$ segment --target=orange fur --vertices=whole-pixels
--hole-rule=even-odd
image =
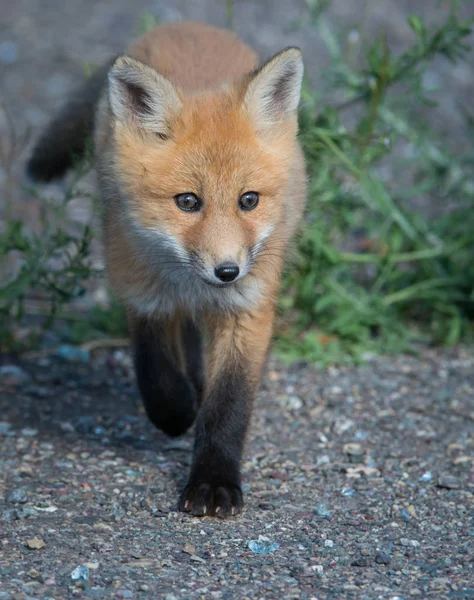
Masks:
[[[232,32],[220,29],[200,23],[183,22],[166,24],[152,30],[130,45],[127,54],[148,64],[186,92],[191,92],[214,88],[225,81],[238,79],[256,67],[258,63],[257,55]]]
[[[170,317],[173,312],[201,316],[200,324],[211,331],[215,329],[209,321],[216,312],[226,315],[248,312],[252,327],[242,329],[241,344],[259,348],[260,355],[264,355],[270,334],[274,302],[279,287],[280,273],[289,241],[296,229],[303,213],[306,189],[304,161],[296,136],[297,130],[296,115],[281,120],[264,133],[257,128],[243,101],[257,63],[256,54],[232,33],[197,23],[179,23],[161,26],[149,32],[129,47],[129,55],[152,67],[174,84],[181,106],[169,108],[171,139],[163,139],[154,131],[145,131],[133,123],[114,120],[107,97],[103,95],[97,117],[95,141],[105,203],[105,247],[110,282],[124,302],[138,313]],[[160,251],[153,257],[145,239],[136,242],[134,228],[149,236],[166,233],[189,255],[198,253],[201,261],[210,266],[229,260],[243,261],[248,250],[270,232],[248,275],[235,285],[244,299],[233,306],[220,306],[214,294],[204,303],[201,310],[177,294],[172,305],[155,307],[154,298],[169,287],[173,265],[166,267],[168,258],[162,258],[164,268],[160,268]],[[172,198],[183,192],[192,192],[204,200],[203,210],[193,213],[181,211]],[[246,190],[260,193],[259,206],[246,213],[238,208],[238,199]],[[196,290],[190,282],[188,292],[191,301]],[[229,330],[235,330],[229,318]],[[252,335],[263,343],[252,341]],[[220,334],[222,345],[226,336]]]
[[[262,144],[237,106],[224,94],[192,97],[185,102],[183,111],[175,125],[174,143],[170,146],[151,136],[145,137],[125,126],[116,128],[117,164],[122,184],[131,198],[134,215],[146,227],[151,229],[159,223],[189,247],[207,246],[208,251],[218,262],[226,259],[226,254],[235,255],[239,248],[249,247],[255,240],[257,231],[269,222],[276,223],[284,216],[285,204],[278,197],[288,184],[290,163],[294,150],[294,131],[286,131],[272,140],[272,147],[267,147]],[[172,198],[180,192],[193,192],[206,200],[206,211],[188,215],[173,205]],[[240,195],[247,190],[260,191],[259,215],[239,211],[237,201]]]

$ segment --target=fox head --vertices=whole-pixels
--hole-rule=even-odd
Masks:
[[[210,287],[234,286],[249,276],[260,255],[266,251],[271,240],[283,242],[282,223],[292,208],[291,174],[297,149],[297,110],[303,73],[302,55],[298,48],[287,48],[240,81],[223,85],[220,89],[186,94],[151,67],[127,56],[117,58],[109,73],[109,102],[112,115],[113,149],[112,167],[125,193],[124,198],[131,234],[145,241],[144,252],[156,256],[157,268],[168,269],[170,275],[185,272]]]

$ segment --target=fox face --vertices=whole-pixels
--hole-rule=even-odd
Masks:
[[[285,220],[291,208],[291,178],[296,149],[297,113],[303,69],[299,50],[291,48],[276,56],[242,81],[211,92],[207,91],[187,96],[149,66],[128,57],[118,58],[109,73],[109,100],[113,118],[114,153],[112,163],[122,192],[121,202],[132,244],[139,246],[167,284],[191,283],[203,294],[213,298],[220,292],[223,298],[256,296],[260,274],[258,264],[266,257],[277,255],[285,240]]]

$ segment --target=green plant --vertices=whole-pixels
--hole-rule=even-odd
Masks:
[[[32,345],[41,331],[51,326],[63,306],[86,292],[85,282],[96,273],[90,263],[90,247],[92,232],[89,224],[83,225],[66,221],[66,208],[70,201],[79,196],[84,198],[86,194],[78,189],[78,184],[89,169],[87,161],[77,166],[71,182],[67,187],[59,202],[40,197],[35,189],[30,190],[31,197],[37,200],[39,211],[39,224],[29,231],[21,220],[11,217],[6,222],[0,237],[0,268],[4,276],[0,290],[0,350],[13,350]],[[34,311],[40,318],[38,326],[32,328],[29,336],[20,343],[14,335],[15,328],[24,320],[26,304],[31,303],[32,296],[41,301],[42,310]],[[16,259],[13,271],[9,270],[9,260],[14,255]]]
[[[453,10],[444,24],[429,32],[419,17],[411,16],[409,22],[416,37],[416,42],[400,56],[392,56],[383,36],[365,50],[364,66],[356,69],[345,59],[338,40],[323,18],[316,24],[330,51],[332,62],[327,78],[329,88],[349,97],[338,105],[326,105],[317,110],[314,95],[305,87],[300,118],[301,139],[308,161],[310,184],[308,219],[300,239],[295,266],[285,277],[282,305],[293,314],[292,323],[280,328],[278,346],[283,355],[290,358],[312,356],[324,361],[360,358],[366,351],[389,352],[409,350],[416,338],[451,344],[471,336],[474,310],[474,267],[471,258],[474,254],[474,148],[471,143],[465,151],[453,153],[420,118],[420,106],[432,106],[423,89],[422,76],[428,62],[439,54],[454,62],[463,59],[468,49],[465,43],[473,22],[459,20]],[[425,218],[409,200],[428,196],[437,207],[452,199],[452,206],[436,218]],[[356,107],[359,115],[350,128],[343,124],[345,110]],[[380,175],[381,167],[388,164],[394,174],[387,185]],[[401,85],[404,97],[413,98],[408,110],[398,101]],[[400,149],[411,152],[410,160],[397,158]],[[472,128],[472,118],[467,115],[466,126]],[[389,93],[398,86],[398,95]]]

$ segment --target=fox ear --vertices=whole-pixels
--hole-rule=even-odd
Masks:
[[[181,107],[181,101],[177,92],[171,82],[147,65],[128,56],[120,56],[115,60],[108,74],[109,88],[109,99],[112,112],[117,119],[122,122],[131,121],[137,123],[141,128],[167,136],[170,128],[170,121]]]
[[[268,126],[283,120],[295,112],[299,104],[303,74],[304,70],[301,51],[295,47],[290,47],[275,55],[250,75],[250,81],[247,85],[244,100],[244,104],[255,120],[257,126],[263,127]]]

